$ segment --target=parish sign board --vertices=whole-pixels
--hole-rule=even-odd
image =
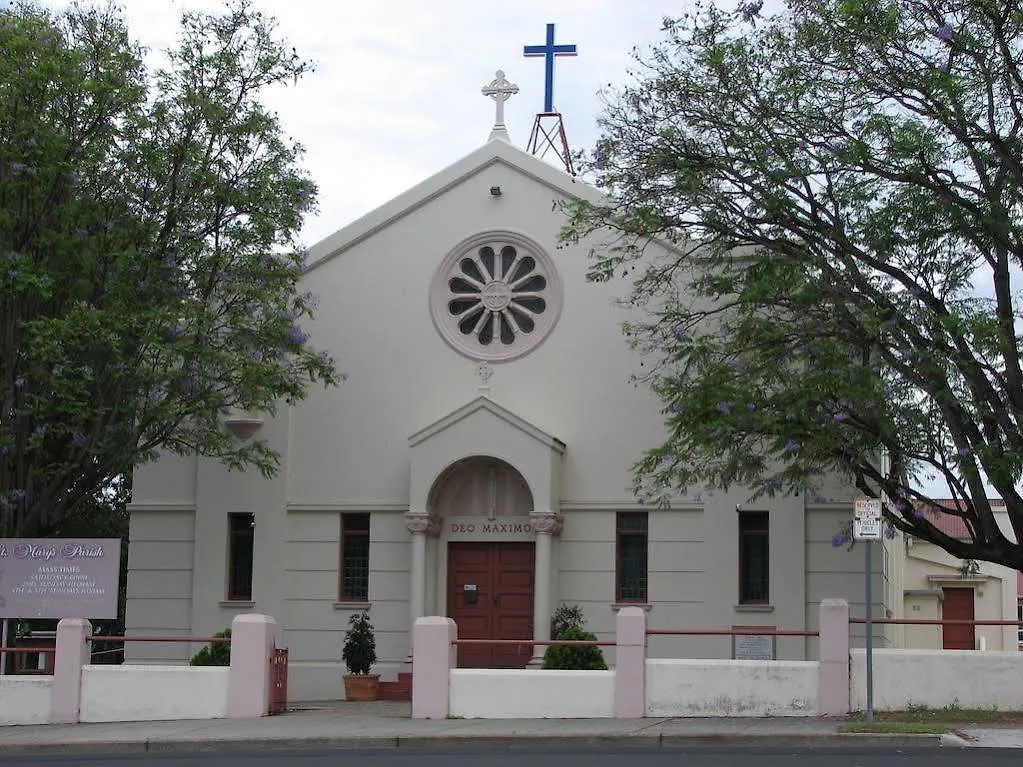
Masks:
[[[39,619],[81,618],[112,619],[117,617],[121,543],[120,539],[0,539],[0,618]]]
[[[854,523],[853,530],[854,538],[858,540],[878,540],[882,538],[882,505],[880,499],[857,499],[854,503]]]

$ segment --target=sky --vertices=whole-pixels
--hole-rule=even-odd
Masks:
[[[478,148],[487,140],[494,121],[494,102],[480,92],[499,68],[521,90],[504,105],[512,143],[525,149],[536,113],[544,107],[544,60],[523,57],[523,45],[544,44],[547,23],[556,23],[556,43],[576,43],[578,55],[556,60],[554,106],[562,114],[572,149],[591,148],[596,140],[601,88],[624,83],[634,45],[644,48],[663,39],[660,22],[665,15],[678,16],[691,8],[691,0],[519,0],[499,3],[488,0],[254,0],[254,6],[277,19],[280,33],[317,67],[296,85],[270,93],[265,102],[279,112],[286,132],[306,147],[305,164],[319,188],[319,211],[307,219],[301,235],[306,247],[313,244]],[[223,6],[219,0],[119,0],[135,40],[157,51],[174,45],[182,9],[215,10]],[[722,7],[734,7],[734,0],[721,0]],[[65,3],[47,0],[46,5],[56,8]]]

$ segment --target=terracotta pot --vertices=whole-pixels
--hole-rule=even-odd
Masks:
[[[346,700],[353,701],[370,701],[377,700],[378,696],[379,674],[354,675],[350,674],[344,674],[343,678]]]

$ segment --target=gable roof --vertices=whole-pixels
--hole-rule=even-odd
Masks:
[[[414,447],[428,440],[432,437],[478,412],[484,411],[528,435],[537,441],[558,453],[565,452],[565,443],[498,404],[486,396],[480,396],[408,437],[409,447]]]
[[[308,273],[473,176],[496,164],[501,164],[517,171],[555,192],[573,198],[583,198],[595,203],[605,198],[596,188],[499,138],[494,138],[476,150],[314,245],[309,250],[309,262],[304,273]]]

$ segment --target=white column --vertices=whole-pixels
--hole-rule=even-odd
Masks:
[[[426,561],[426,552],[427,534],[436,534],[437,528],[436,520],[428,512],[408,511],[405,516],[407,530],[411,535],[410,599],[410,651],[406,662],[411,665],[412,655],[411,646],[412,628],[420,617],[424,616],[426,608],[426,588],[427,584]]]
[[[550,639],[550,623],[552,611],[551,599],[552,585],[552,537],[560,532],[562,525],[562,518],[554,512],[540,512],[534,511],[529,514],[532,527],[536,534],[535,543],[534,604],[533,639],[537,641],[546,641]],[[534,646],[533,654],[528,666],[537,668],[541,668],[546,645]]]

